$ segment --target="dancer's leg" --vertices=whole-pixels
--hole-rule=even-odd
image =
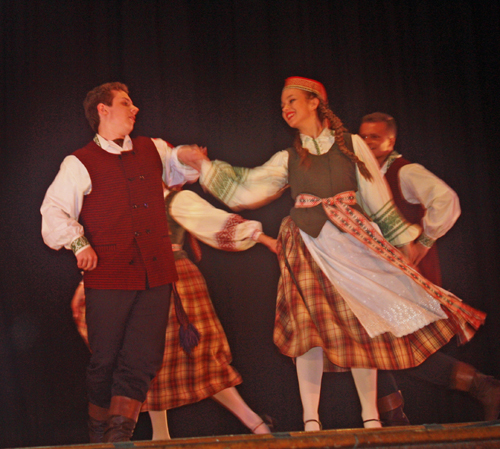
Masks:
[[[311,349],[303,355],[296,358],[296,366],[303,411],[304,431],[321,430],[318,410],[321,390],[321,383],[323,372],[323,350],[320,346]]]
[[[239,394],[235,387],[229,387],[213,395],[212,398],[221,404],[234,414],[239,420],[255,434],[268,434],[272,432],[260,416],[255,413],[246,403]]]
[[[377,369],[353,368],[351,370],[361,404],[362,410],[362,418],[364,422],[364,427],[367,428],[381,427],[377,406]]]
[[[169,432],[167,418],[167,414],[165,409],[160,411],[148,411],[150,417],[153,431],[152,440],[167,440],[171,439]]]

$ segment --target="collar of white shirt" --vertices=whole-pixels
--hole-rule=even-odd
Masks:
[[[99,142],[99,146],[104,150],[110,153],[115,154],[120,154],[123,152],[132,150],[133,146],[131,138],[127,135],[124,140],[123,148],[118,145],[112,141],[107,140],[97,133],[96,135]]]
[[[398,158],[403,156],[395,150],[394,149],[390,155],[389,155],[381,168],[381,172],[384,176],[392,163]]]
[[[303,147],[308,150],[312,154],[318,155],[328,152],[332,146],[335,142],[335,138],[334,131],[326,127],[325,127],[317,138],[313,138],[304,134],[300,134],[301,139]]]

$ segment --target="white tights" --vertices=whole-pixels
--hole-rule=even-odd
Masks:
[[[166,410],[162,410],[160,411],[149,411],[149,415],[151,420],[152,428],[153,431],[152,440],[169,440],[170,436],[168,427]]]
[[[255,434],[266,434],[271,433],[267,425],[263,422],[262,418],[253,411],[244,401],[234,387],[230,387],[219,392],[212,396],[214,400],[222,405],[235,415],[239,420]],[[153,432],[152,440],[166,440],[170,439],[167,420],[167,415],[165,410],[161,411],[149,411]]]
[[[241,397],[235,387],[230,387],[219,392],[212,396],[212,398],[224,406],[231,412],[248,428],[255,434],[269,434],[271,432],[267,425],[263,422],[262,418],[251,409]]]
[[[323,349],[320,347],[315,347],[304,354],[296,358],[296,365],[300,394],[303,407],[303,419],[305,423],[304,431],[320,430],[318,407],[319,404],[323,371]],[[352,368],[351,370],[361,404],[363,421],[374,419],[378,420],[379,416],[376,404],[377,398],[377,373],[376,369]],[[363,424],[366,428],[381,427],[380,421],[370,421]]]

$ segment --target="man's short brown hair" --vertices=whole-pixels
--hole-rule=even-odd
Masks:
[[[387,129],[388,131],[393,133],[395,138],[397,134],[397,126],[394,118],[388,114],[380,112],[375,112],[370,114],[366,115],[362,118],[362,123],[370,122],[371,123],[377,123],[382,122],[386,123]]]
[[[113,91],[123,91],[128,94],[129,93],[128,88],[125,84],[118,82],[109,82],[96,87],[87,93],[86,97],[83,103],[86,117],[93,131],[97,133],[100,122],[100,118],[96,107],[101,103],[111,107],[114,96]]]

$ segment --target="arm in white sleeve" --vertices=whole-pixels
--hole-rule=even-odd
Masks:
[[[394,246],[400,246],[413,241],[417,238],[421,231],[419,225],[412,225],[405,220],[395,205],[389,188],[385,179],[382,175],[377,162],[371,151],[357,134],[352,136],[354,151],[358,158],[363,161],[373,177],[372,181],[366,180],[361,174],[357,168],[358,189],[359,187],[357,198],[360,205],[371,218],[380,228],[385,238]]]
[[[214,196],[234,210],[245,209],[253,209],[269,203],[280,195],[280,191],[286,185],[288,177],[288,152],[284,150],[277,153],[263,165],[252,169],[232,166],[222,161],[203,161],[200,177],[200,184]]]
[[[193,168],[180,162],[177,156],[178,150],[179,147],[172,148],[166,141],[156,138],[152,138],[162,161],[163,169],[163,180],[167,186],[183,185],[186,183],[192,183],[198,180],[199,172]]]
[[[443,181],[421,165],[413,163],[403,166],[399,172],[399,180],[403,196],[409,203],[416,204],[421,204],[426,210],[425,214],[422,220],[423,232],[423,236],[428,242],[430,238],[431,243],[441,237],[449,231],[460,215],[461,211],[458,197],[456,193]]]
[[[41,207],[42,221],[42,236],[46,244],[57,251],[63,247],[74,250],[75,255],[89,245],[84,236],[83,226],[77,221],[82,208],[84,195],[89,193],[91,189],[91,183],[87,168],[74,156],[67,156],[62,163],[59,172],[47,191]]]
[[[173,219],[199,240],[215,248],[231,251],[243,251],[255,245],[257,237],[262,233],[262,226],[260,222],[244,219],[238,215],[230,213],[214,207],[194,192],[185,190],[177,193],[170,204],[169,212]]]

